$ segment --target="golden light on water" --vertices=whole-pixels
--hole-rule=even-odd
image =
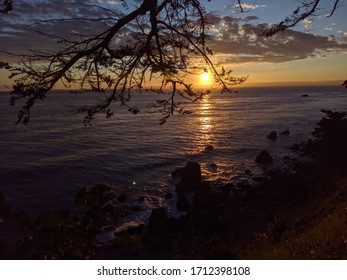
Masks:
[[[209,115],[210,104],[206,99],[204,103],[202,103],[200,110],[201,108],[201,115],[200,119],[201,129],[202,133],[208,132],[212,126],[211,121],[211,119]]]
[[[211,144],[208,142],[212,139],[210,139],[211,135],[211,131],[213,127],[212,122],[212,120],[210,116],[210,109],[211,105],[207,97],[201,104],[200,109],[200,115],[199,119],[200,129],[200,140],[201,144],[206,145]]]

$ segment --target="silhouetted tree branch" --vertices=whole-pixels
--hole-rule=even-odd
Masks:
[[[313,0],[309,1],[305,0],[301,1],[301,5],[296,8],[289,17],[285,18],[284,20],[279,23],[274,25],[269,28],[264,30],[263,35],[268,36],[272,36],[279,32],[284,31],[289,28],[291,28],[298,24],[298,23],[311,16],[315,16],[317,12],[320,8],[319,4],[324,1],[318,0]],[[327,17],[331,17],[335,13],[338,6],[341,0],[334,0],[330,11]]]
[[[13,7],[13,1],[9,0],[3,0],[1,5],[0,8],[0,14],[8,14],[8,12],[12,11]]]
[[[88,36],[78,40],[69,39],[55,35],[46,35],[59,42],[64,47],[57,52],[49,53],[37,51],[29,55],[21,55],[22,60],[20,65],[11,65],[10,70],[15,82],[12,92],[12,105],[18,98],[26,98],[26,103],[18,113],[18,122],[28,123],[30,116],[30,110],[37,100],[42,100],[51,89],[60,81],[67,87],[80,88],[84,90],[105,93],[106,97],[98,104],[80,107],[77,112],[86,114],[85,120],[88,124],[98,112],[105,113],[107,117],[113,115],[109,108],[112,103],[117,101],[124,105],[129,101],[131,94],[135,89],[141,91],[148,88],[162,94],[170,94],[164,103],[161,99],[153,108],[163,113],[162,123],[175,112],[190,113],[178,108],[174,100],[177,95],[194,101],[209,93],[209,91],[195,91],[192,86],[187,80],[185,76],[193,73],[191,60],[201,59],[205,66],[201,67],[200,72],[209,71],[214,74],[221,86],[221,90],[231,92],[230,86],[243,82],[246,78],[233,78],[230,72],[220,75],[209,58],[209,51],[205,44],[208,38],[204,16],[205,11],[198,0],[144,0],[137,8],[127,14],[120,14],[104,8],[109,13],[110,17],[97,19],[110,27],[95,36]],[[160,87],[146,86],[149,81],[160,80]],[[129,107],[129,111],[137,113],[140,109]],[[121,1],[127,10],[126,1]],[[82,19],[87,21],[96,19]]]
[[[262,35],[269,37],[274,35],[287,29],[293,27],[305,19],[311,16],[315,16],[317,11],[319,10],[319,4],[323,1],[319,0],[313,0],[311,1],[302,1],[300,6],[292,12],[291,16],[288,17],[284,20],[279,23],[268,28],[264,30]],[[335,13],[341,2],[341,0],[334,0],[329,13],[326,17],[331,17]],[[347,88],[347,80],[342,83],[341,87],[342,86]]]
[[[46,52],[42,50],[20,56],[22,63],[16,64],[1,63],[0,67],[9,70],[14,81],[11,104],[23,98],[27,101],[18,113],[18,122],[27,123],[30,118],[30,110],[37,100],[42,100],[50,90],[60,82],[68,88],[79,88],[84,91],[102,92],[105,99],[97,104],[79,107],[75,112],[86,114],[85,122],[89,123],[97,113],[103,113],[108,117],[113,116],[109,106],[115,102],[128,106],[130,112],[137,114],[140,109],[127,105],[133,92],[148,90],[154,91],[167,97],[158,100],[152,109],[163,113],[162,123],[175,112],[186,114],[191,113],[179,107],[175,100],[177,96],[195,101],[200,99],[210,91],[196,91],[187,79],[188,75],[210,71],[220,85],[222,92],[231,92],[231,86],[244,82],[246,77],[237,78],[233,77],[231,71],[217,70],[210,58],[212,52],[206,44],[211,38],[205,18],[205,10],[199,0],[148,0],[138,1],[138,6],[131,11],[125,0],[120,0],[125,12],[118,12],[99,6],[108,16],[96,18],[77,18],[69,20],[85,22],[97,22],[104,25],[98,35],[78,34],[73,37],[40,33],[57,42],[60,47],[58,51]],[[300,6],[285,20],[265,30],[263,35],[270,36],[294,26],[299,22],[312,15],[319,9],[320,0],[302,1]],[[332,15],[338,7],[340,0],[335,0],[328,16]],[[242,0],[236,2],[243,13]],[[12,6],[12,1],[3,1],[8,5]],[[200,65],[198,71],[194,65]],[[155,80],[159,86],[153,86]],[[36,24],[47,23],[42,21]],[[68,21],[56,19],[55,21]]]

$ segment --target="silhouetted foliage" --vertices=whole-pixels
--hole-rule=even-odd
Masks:
[[[335,112],[328,110],[322,110],[323,113],[326,114],[318,124],[313,133],[312,133],[315,139],[307,143],[306,148],[310,154],[328,163],[333,162],[338,166],[342,168],[347,166],[347,151],[346,147],[347,139],[347,114],[344,112]]]
[[[75,204],[80,207],[74,211],[70,210],[49,210],[37,218],[28,228],[32,232],[13,250],[5,257],[9,259],[11,255],[16,259],[26,258],[33,259],[89,259],[94,257],[95,251],[99,244],[95,238],[96,234],[100,232],[101,227],[111,222],[115,222],[123,215],[124,211],[114,203],[115,197],[115,190],[103,184],[99,184],[92,188],[84,188],[79,191],[75,198]],[[3,204],[0,196],[0,206]]]
[[[186,110],[179,108],[175,101],[176,95],[192,101],[200,100],[208,91],[195,91],[191,83],[186,79],[187,75],[210,71],[221,85],[221,92],[231,92],[230,86],[243,82],[245,78],[238,78],[232,77],[231,72],[222,70],[220,74],[209,58],[210,51],[206,44],[210,37],[207,31],[207,25],[204,17],[205,11],[200,2],[195,0],[180,0],[170,1],[144,0],[132,11],[128,6],[126,1],[122,1],[126,13],[121,13],[108,9],[102,8],[110,17],[97,19],[105,25],[104,31],[94,36],[85,36],[79,33],[78,39],[70,39],[52,35],[46,35],[56,40],[61,47],[59,51],[47,53],[41,50],[29,55],[22,55],[23,64],[17,65],[11,65],[10,69],[15,82],[12,92],[12,104],[19,98],[25,98],[27,102],[18,113],[18,122],[27,123],[30,118],[30,110],[37,100],[45,99],[47,93],[60,81],[67,87],[78,87],[85,91],[101,92],[106,96],[101,103],[80,107],[77,112],[86,114],[85,120],[87,124],[93,119],[95,114],[102,112],[107,116],[111,115],[109,107],[114,101],[126,106],[134,91],[143,91],[148,89],[167,96],[153,106],[152,110],[163,113],[162,124],[173,112],[188,114]],[[197,71],[190,61],[201,59],[203,65]],[[155,87],[147,84],[152,80],[159,80],[159,86]],[[129,111],[136,114],[140,109],[131,107]],[[87,21],[96,19],[82,19]]]
[[[0,10],[0,14],[8,14],[8,12],[12,11],[13,7],[13,1],[9,0],[3,0],[1,6]]]
[[[303,0],[305,1],[300,1],[301,5],[296,8],[292,13],[292,14],[279,23],[271,26],[271,27],[263,31],[263,35],[267,36],[271,36],[279,32],[285,31],[285,30],[295,26],[300,22],[307,18],[311,16],[317,16],[317,13],[320,9],[320,3],[325,1],[317,0]],[[331,5],[331,9],[327,17],[331,17],[335,12],[342,0],[335,0]]]
[[[213,53],[208,44],[212,34],[209,30],[209,25],[205,17],[206,12],[202,2],[195,0],[146,0],[134,2],[139,4],[134,8],[130,7],[126,0],[121,0],[123,11],[99,7],[107,16],[96,18],[59,19],[42,21],[37,24],[67,21],[97,22],[104,27],[97,35],[77,34],[62,37],[58,35],[40,33],[57,42],[57,48],[53,51],[38,50],[30,54],[20,55],[22,63],[10,65],[3,62],[0,67],[5,68],[11,72],[10,78],[14,79],[11,104],[22,98],[26,99],[26,103],[18,112],[18,123],[27,123],[30,119],[30,110],[37,101],[45,98],[47,93],[59,82],[67,88],[79,88],[84,91],[102,92],[103,98],[98,104],[82,106],[75,112],[85,114],[85,124],[91,123],[96,113],[104,113],[106,117],[112,116],[109,106],[115,102],[128,106],[130,112],[137,114],[140,109],[127,105],[134,91],[144,92],[150,90],[165,96],[153,105],[150,110],[163,113],[160,124],[165,123],[167,118],[175,113],[188,114],[192,112],[182,109],[176,101],[178,96],[193,101],[199,100],[205,95],[211,93],[207,90],[197,91],[189,80],[189,75],[202,73],[208,71],[213,74],[220,85],[221,92],[232,92],[231,86],[244,82],[246,77],[235,78],[230,70],[217,70],[210,58]],[[270,36],[294,26],[303,19],[314,15],[319,8],[320,0],[302,1],[300,6],[285,20],[264,31],[263,35]],[[334,13],[341,0],[335,0],[328,17]],[[12,7],[12,1],[3,1],[9,11]],[[241,12],[245,12],[241,0],[237,4]],[[159,86],[153,86],[149,81],[157,81]]]

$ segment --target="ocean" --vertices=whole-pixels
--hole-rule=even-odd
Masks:
[[[239,182],[262,174],[266,169],[277,168],[283,165],[283,156],[300,157],[289,149],[293,144],[307,140],[316,124],[323,116],[321,109],[347,111],[347,90],[338,86],[323,87],[289,87],[243,88],[236,94],[212,94],[200,102],[182,104],[195,113],[188,115],[175,114],[163,125],[159,125],[160,115],[149,113],[146,107],[153,99],[159,99],[153,94],[134,95],[133,102],[143,108],[136,116],[129,112],[125,106],[113,105],[114,113],[112,118],[97,117],[90,126],[83,126],[83,115],[75,115],[70,112],[74,106],[93,102],[97,97],[93,94],[74,95],[59,91],[49,94],[46,100],[34,106],[29,125],[15,125],[17,113],[19,106],[10,106],[8,94],[0,93],[0,190],[12,206],[12,210],[16,212],[24,211],[35,217],[49,209],[73,209],[74,196],[81,187],[92,187],[99,183],[103,183],[115,188],[118,193],[127,195],[129,204],[137,204],[143,210],[133,214],[133,218],[138,220],[145,219],[151,208],[162,206],[174,208],[164,197],[167,192],[174,192],[175,181],[171,178],[171,172],[177,168],[185,166],[187,161],[198,161],[201,165],[204,179],[208,180],[216,188],[228,182]],[[273,163],[265,165],[255,163],[255,157],[264,149],[268,150],[274,159]],[[279,136],[275,142],[265,137],[273,130],[280,132],[288,129],[291,134]],[[138,197],[145,197],[145,202],[139,202]],[[204,149],[210,144],[215,149]]]

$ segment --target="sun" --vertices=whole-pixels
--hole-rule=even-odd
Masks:
[[[210,80],[210,76],[208,72],[203,72],[200,76],[201,81],[206,84],[207,82],[208,84]]]

